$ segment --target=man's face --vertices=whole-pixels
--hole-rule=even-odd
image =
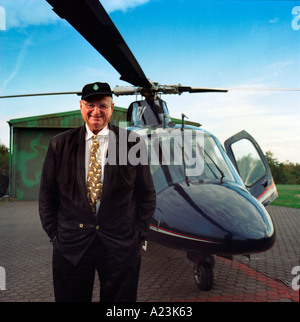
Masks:
[[[93,133],[96,134],[100,131],[109,123],[113,110],[114,105],[110,96],[98,96],[95,98],[90,98],[87,100],[80,100],[80,106],[81,112],[83,119]]]

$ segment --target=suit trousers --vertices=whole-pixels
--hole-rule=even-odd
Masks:
[[[54,241],[53,250],[53,280],[55,299],[56,302],[91,302],[95,277],[96,270],[100,281],[100,302],[135,302],[137,298],[137,289],[140,269],[141,257],[140,253],[135,256],[132,260],[129,260],[122,264],[111,254],[98,236],[97,236],[92,243],[78,264],[75,266],[68,261],[57,249]]]

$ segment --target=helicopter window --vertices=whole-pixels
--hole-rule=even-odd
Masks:
[[[150,164],[150,168],[152,175],[155,188],[156,192],[158,192],[162,190],[167,187],[168,187],[168,183],[165,176],[161,166],[159,165],[154,165]]]
[[[184,172],[182,158],[182,153],[181,151],[178,147],[178,141],[181,140],[181,137],[177,135],[170,137],[164,137],[161,143],[162,151],[163,151],[162,156],[162,163],[166,165],[168,168],[172,181],[176,183],[181,181],[185,179]],[[176,135],[179,132],[175,132]]]
[[[201,149],[202,153],[204,156],[204,168],[202,178],[205,179],[216,179],[222,177],[226,180],[234,181],[234,179],[221,152],[219,148],[211,135],[206,134],[204,138],[204,149],[198,146],[198,149]]]
[[[184,169],[182,163],[181,151],[174,150],[175,141],[179,141],[173,138],[173,136],[163,133],[161,137],[152,139],[148,141],[148,148],[150,163],[150,167],[152,175],[154,180],[154,184],[157,192],[165,188],[171,183],[176,183],[185,180]]]
[[[157,192],[165,188],[170,184],[185,181],[187,177],[190,181],[210,179],[218,179],[222,178],[226,180],[235,181],[220,150],[213,138],[209,135],[198,132],[198,136],[192,135],[187,135],[183,142],[181,130],[174,130],[172,133],[148,140],[148,148],[151,170],[154,180],[155,187]],[[184,143],[184,149],[182,149],[182,142]],[[183,163],[183,156],[184,154],[184,162]]]
[[[264,177],[266,173],[266,169],[255,147],[252,142],[247,139],[243,139],[232,144],[232,149],[236,162],[239,173],[242,179],[247,187],[251,187],[253,185],[263,177]]]
[[[138,126],[148,125],[153,126],[157,126],[164,124],[168,124],[171,120],[168,115],[168,111],[165,102],[161,100],[142,100],[144,101],[139,101],[132,103],[128,111],[131,115],[131,124]]]

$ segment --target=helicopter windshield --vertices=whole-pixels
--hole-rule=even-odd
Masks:
[[[191,182],[193,181],[202,182],[210,180],[224,180],[235,181],[220,150],[213,137],[209,134],[198,131],[193,131],[198,134],[197,136],[191,134],[192,131],[185,130],[184,133],[185,135],[182,141],[182,133],[178,128],[168,132],[168,135],[160,135],[156,137],[152,135],[150,140],[148,134],[148,150],[150,162],[150,166],[153,177],[156,190],[158,192],[172,184],[182,182],[187,180]],[[191,135],[186,135],[188,133]]]
[[[144,125],[153,126],[157,126],[166,125],[171,122],[166,104],[165,102],[160,99],[154,99],[152,100],[145,100],[133,102],[128,109],[128,115],[127,119],[131,125],[138,126],[146,126]]]

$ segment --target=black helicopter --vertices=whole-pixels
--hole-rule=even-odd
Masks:
[[[147,144],[152,174],[157,194],[157,207],[151,225],[147,241],[154,241],[168,247],[185,250],[188,259],[194,262],[194,275],[195,281],[200,290],[209,290],[213,285],[214,255],[228,257],[235,255],[247,255],[268,250],[272,247],[275,241],[275,229],[265,206],[277,198],[277,191],[267,162],[262,151],[256,141],[244,130],[226,141],[223,147],[216,137],[204,129],[184,124],[185,115],[182,115],[182,125],[176,125],[171,121],[166,102],[160,99],[160,94],[171,94],[213,92],[227,93],[227,89],[200,88],[178,85],[161,85],[148,79],[99,0],[47,0],[57,15],[66,20],[121,74],[120,79],[134,85],[127,87],[115,87],[113,91],[115,95],[141,95],[146,99],[133,102],[128,109],[127,120],[130,124],[129,129],[136,132],[144,138]],[[13,97],[28,96],[68,94],[82,94],[77,92],[53,93],[17,95]]]

